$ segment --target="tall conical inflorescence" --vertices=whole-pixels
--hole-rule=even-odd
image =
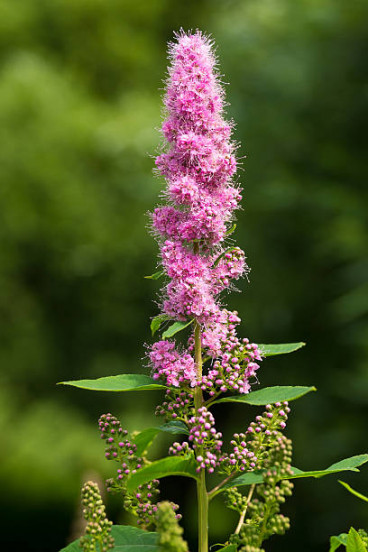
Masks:
[[[164,151],[156,159],[156,166],[167,182],[165,193],[168,204],[155,209],[153,216],[153,227],[160,243],[161,264],[169,280],[163,290],[162,313],[174,321],[195,321],[194,328],[200,327],[200,345],[205,357],[212,359],[209,369],[200,375],[195,362],[194,330],[185,350],[179,350],[174,341],[160,340],[151,347],[150,358],[153,369],[153,377],[175,387],[198,387],[212,397],[229,390],[247,394],[250,389],[250,378],[255,375],[261,355],[256,345],[236,336],[236,326],[241,322],[236,311],[230,312],[221,306],[219,296],[232,282],[248,272],[244,252],[239,248],[225,243],[231,230],[234,211],[238,208],[241,197],[240,188],[232,181],[236,170],[235,145],[231,138],[232,124],[223,118],[224,97],[210,40],[198,31],[192,34],[180,33],[170,50],[171,61],[165,98],[166,117],[161,128],[166,144]]]

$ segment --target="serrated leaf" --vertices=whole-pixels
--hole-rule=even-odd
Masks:
[[[193,323],[193,319],[188,322],[186,321],[183,322],[179,321],[175,322],[162,334],[162,338],[165,339],[173,337],[175,334],[181,331]]]
[[[296,386],[275,386],[269,387],[255,391],[251,391],[249,394],[245,394],[227,397],[214,401],[213,404],[233,402],[231,403],[243,403],[253,405],[262,405],[273,404],[277,402],[291,401],[299,398],[312,391],[316,391],[316,387]]]
[[[161,384],[159,384],[149,376],[142,374],[123,374],[121,375],[111,376],[94,379],[90,379],[59,382],[59,385],[66,385],[88,390],[99,391],[118,392],[166,389],[167,387]]]
[[[357,531],[352,527],[351,527],[349,531],[346,543],[346,552],[367,552],[367,549],[365,545]]]
[[[150,326],[152,334],[152,337],[160,327],[162,323],[166,321],[171,319],[168,315],[164,314],[159,314],[152,319]]]
[[[174,435],[179,434],[189,434],[187,427],[183,422],[179,421],[172,421],[157,427],[153,427],[143,430],[132,439],[137,447],[136,452],[137,456],[142,456],[149,448],[158,434],[164,432],[169,433]]]
[[[151,275],[143,277],[146,279],[158,280],[160,278],[165,274],[164,270],[160,270]]]
[[[129,526],[113,525],[111,532],[115,542],[114,546],[111,550],[111,552],[159,552],[159,548],[157,544],[158,534]],[[81,552],[81,548],[79,544],[80,539],[77,539],[59,552]]]
[[[330,537],[330,548],[329,552],[335,552],[341,545],[346,546],[346,542],[348,535],[344,533],[337,536],[334,536]]]
[[[193,456],[183,457],[167,457],[151,463],[140,469],[129,478],[127,485],[128,492],[134,491],[139,485],[164,477],[174,475],[179,475],[193,478],[194,479],[198,479],[198,475],[196,471],[197,464]]]
[[[340,480],[339,479],[339,483],[347,489],[350,493],[364,501],[368,502],[368,497],[362,494],[351,487],[351,486],[344,482]]]
[[[283,354],[287,354],[295,351],[305,346],[305,342],[300,342],[296,343],[276,344],[258,344],[258,348],[259,348],[263,356],[273,356]]]

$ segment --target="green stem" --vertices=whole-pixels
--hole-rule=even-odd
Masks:
[[[238,524],[237,526],[234,534],[239,534],[242,526],[244,523],[245,518],[248,507],[255,489],[255,485],[254,483],[251,487],[247,497],[246,503],[245,507],[241,513]]]
[[[199,478],[197,481],[198,516],[198,552],[208,552],[208,498],[206,486],[206,479],[205,470],[201,470]],[[201,328],[199,323],[195,320],[194,336],[195,334],[195,359],[197,378],[199,382],[202,377],[202,362],[201,339]],[[198,415],[198,410],[202,407],[204,402],[201,388],[197,386],[194,393],[194,400],[196,416]],[[199,447],[197,455],[202,455],[202,447]]]
[[[215,487],[208,492],[208,497],[209,501],[213,499],[220,491],[221,493],[221,488],[237,474],[237,472],[233,472],[222,481]]]

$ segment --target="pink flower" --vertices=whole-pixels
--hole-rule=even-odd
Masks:
[[[216,62],[209,39],[198,31],[193,34],[180,33],[170,49],[171,62],[165,98],[166,118],[161,128],[166,142],[165,150],[156,158],[157,171],[167,180],[165,195],[169,204],[156,208],[152,216],[152,224],[160,245],[162,266],[168,279],[163,288],[161,307],[163,312],[173,320],[184,321],[194,317],[202,326],[202,346],[205,355],[215,360],[200,382],[196,380],[193,352],[193,336],[189,338],[187,352],[178,352],[173,342],[160,341],[151,347],[150,360],[153,367],[153,377],[175,387],[182,385],[199,385],[211,395],[229,390],[247,394],[250,388],[249,378],[254,376],[259,366],[256,361],[261,359],[258,350],[250,348],[236,336],[236,326],[240,321],[238,315],[223,308],[219,301],[219,294],[231,286],[233,281],[248,273],[244,252],[239,247],[227,248],[224,243],[241,198],[241,190],[231,181],[236,169],[235,146],[231,138],[232,124],[224,119],[224,95],[216,69]]]

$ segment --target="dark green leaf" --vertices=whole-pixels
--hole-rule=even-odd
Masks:
[[[160,278],[165,274],[164,270],[160,270],[151,275],[143,277],[146,279],[158,280]]]
[[[368,502],[368,497],[360,493],[352,488],[351,486],[344,482],[340,480],[339,479],[339,483],[345,487],[350,493],[363,500],[364,501]]]
[[[346,546],[346,543],[348,535],[344,533],[337,536],[334,536],[330,537],[330,548],[329,552],[335,552],[341,545]]]
[[[157,435],[162,432],[166,432],[172,434],[189,434],[187,427],[183,422],[179,421],[172,421],[158,427],[154,427],[148,428],[142,431],[135,436],[133,440],[137,447],[136,454],[141,457],[145,451],[146,452],[154,440]]]
[[[175,322],[162,334],[162,338],[165,339],[172,337],[172,336],[181,331],[193,323],[193,319],[188,322],[186,321],[183,322],[179,321]]]
[[[346,545],[346,552],[367,552],[367,549],[365,545],[357,531],[352,527],[351,527],[348,534]]]
[[[234,487],[247,486],[255,484],[259,484],[263,482],[262,472],[256,471],[250,471],[252,472],[247,472],[231,480],[224,485],[223,486],[220,491],[221,492],[226,489]]]
[[[189,434],[188,428],[187,427],[185,423],[180,421],[171,421],[169,422],[164,424],[158,427],[159,431],[167,432],[173,434]]]
[[[268,387],[256,391],[252,391],[248,394],[226,397],[213,402],[213,404],[230,402],[239,403],[244,403],[252,405],[260,405],[273,404],[277,402],[290,401],[297,399],[312,391],[316,391],[316,387],[294,386],[274,386],[272,387]]]
[[[216,552],[236,552],[237,550],[237,546],[235,544],[232,544],[225,546],[217,550]]]
[[[160,460],[153,462],[142,468],[132,475],[128,481],[127,486],[128,491],[131,492],[140,485],[147,482],[164,477],[174,475],[180,475],[190,477],[195,479],[199,478],[196,472],[197,465],[195,460],[192,456],[186,457],[174,457],[166,457]]]
[[[96,379],[90,379],[70,381],[60,382],[59,384],[67,385],[84,389],[98,391],[122,392],[125,391],[138,391],[149,390],[164,389],[167,387],[157,383],[149,376],[141,374],[123,374],[114,376],[104,377]]]
[[[157,533],[149,532],[134,527],[128,526],[114,525],[112,527],[111,534],[115,540],[115,544],[111,551],[112,552],[159,552],[159,548],[156,543],[158,537]],[[61,552],[81,552],[81,548],[79,544],[79,538],[60,551]]]
[[[170,320],[170,318],[168,315],[164,314],[159,314],[152,319],[150,326],[152,334],[152,337],[160,327],[162,323],[168,320]]]
[[[271,356],[290,353],[295,351],[305,346],[305,342],[297,342],[299,343],[276,344],[258,344],[258,348],[259,348],[263,356]]]

